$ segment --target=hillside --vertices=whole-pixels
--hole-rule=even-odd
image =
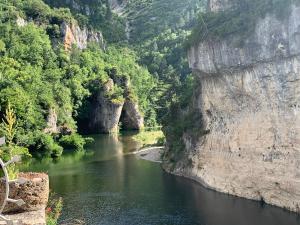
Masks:
[[[1,22],[0,43],[1,49],[0,68],[1,74],[0,115],[2,119],[9,102],[18,119],[18,125],[14,140],[16,144],[30,149],[32,153],[51,156],[60,156],[64,147],[74,146],[79,150],[83,148],[85,140],[75,133],[83,124],[84,133],[97,132],[112,132],[117,130],[121,119],[125,128],[139,129],[143,126],[144,114],[146,126],[154,120],[149,95],[156,82],[146,69],[137,64],[137,56],[133,51],[125,47],[106,46],[100,32],[77,20],[78,15],[74,16],[70,10],[65,8],[51,8],[40,0],[23,1],[19,0],[9,2],[2,0],[0,15]],[[92,120],[89,118],[99,118],[93,116],[97,112],[100,118]],[[129,118],[127,110],[131,112]]]

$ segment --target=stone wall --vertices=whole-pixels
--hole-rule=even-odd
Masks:
[[[5,208],[4,211],[8,219],[21,221],[23,225],[46,225],[45,209],[47,205],[49,193],[49,179],[47,174],[37,173],[20,173],[18,176],[24,179],[24,183],[20,184],[16,183],[11,183],[10,186],[9,198],[17,200],[22,199],[26,204],[19,206],[13,203],[8,203]],[[6,190],[4,180],[0,180],[0,203],[4,202],[5,192]]]

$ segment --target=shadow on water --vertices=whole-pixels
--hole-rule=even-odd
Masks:
[[[260,204],[259,202],[251,201],[222,194],[204,188],[196,182],[183,178],[173,176],[162,171],[159,164],[149,162],[137,159],[134,155],[125,155],[136,150],[141,146],[132,140],[129,134],[124,134],[119,137],[102,135],[94,136],[95,142],[88,147],[87,152],[71,153],[66,153],[62,158],[55,162],[50,160],[34,161],[25,169],[37,171],[47,171],[50,176],[50,188],[64,198],[64,206],[61,220],[70,219],[82,219],[89,225],[103,224],[146,225],[174,225],[178,224],[189,225],[294,225],[300,225],[300,217],[295,214],[286,211],[279,208]]]

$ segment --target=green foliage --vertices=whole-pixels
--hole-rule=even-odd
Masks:
[[[63,200],[62,198],[57,196],[55,193],[51,192],[50,193],[50,194],[48,202],[46,209],[46,221],[47,225],[57,225],[59,217],[60,217],[63,206]]]
[[[212,39],[223,39],[233,35],[236,37],[238,36],[237,44],[243,44],[243,42],[247,37],[253,33],[258,20],[265,17],[268,13],[272,13],[279,17],[286,17],[289,13],[289,6],[293,3],[299,3],[299,0],[251,0],[253,1],[246,0],[236,1],[234,7],[232,10],[230,10],[219,12],[211,12],[201,13],[198,20],[197,24],[194,29],[186,44],[187,47],[189,47],[200,42]]]
[[[147,67],[150,73],[159,80],[156,86],[152,91],[152,114],[156,114],[156,119],[159,123],[163,123],[163,118],[167,113],[172,102],[176,101],[180,95],[182,83],[184,83],[186,78],[191,72],[189,68],[186,55],[186,51],[183,44],[190,32],[196,20],[197,13],[204,8],[204,1],[192,0],[185,1],[175,0],[131,0],[126,7],[126,12],[131,28],[129,43],[133,45],[139,56],[139,63]]]
[[[62,1],[52,0],[45,0],[45,2],[54,7],[67,7],[75,14],[75,18],[83,25],[87,25],[101,31],[103,34],[105,39],[110,43],[118,43],[126,40],[125,27],[125,22],[124,18],[120,17],[113,13],[109,3],[107,0],[77,0],[75,5],[72,1],[60,0]]]
[[[34,137],[34,144],[35,145],[31,146],[33,153],[34,153],[38,156],[40,155],[44,156],[53,157],[57,157],[61,156],[62,152],[63,152],[63,148],[55,142],[54,138],[51,135],[43,133],[44,132],[36,132],[35,136]]]
[[[81,151],[83,150],[85,145],[90,142],[94,140],[90,138],[83,138],[81,135],[77,134],[70,134],[72,135],[67,135],[63,136],[59,139],[59,143],[65,148],[70,149],[76,149],[76,151]]]
[[[4,114],[4,109],[9,101],[12,105],[18,118],[18,128],[14,138],[16,143],[27,148],[36,155],[43,155],[57,157],[62,154],[63,148],[57,143],[59,138],[44,132],[47,127],[47,119],[51,110],[55,109],[58,118],[57,126],[76,132],[77,128],[77,121],[90,110],[89,98],[96,94],[102,88],[111,77],[116,83],[107,95],[113,103],[122,103],[126,97],[139,102],[141,110],[145,114],[146,123],[150,125],[155,124],[155,112],[152,108],[151,93],[156,84],[156,79],[151,76],[147,69],[138,65],[138,58],[134,52],[126,47],[112,46],[105,52],[94,44],[90,43],[89,47],[84,50],[80,50],[75,47],[69,52],[65,51],[63,46],[57,44],[53,38],[61,38],[60,27],[62,22],[75,21],[69,9],[51,8],[40,0],[24,1],[20,0],[8,1],[0,0],[1,5],[0,12],[0,90],[0,119]],[[77,149],[82,149],[86,141],[77,134],[62,138],[61,144],[73,145]],[[24,26],[17,26],[15,20],[21,16],[28,21]],[[116,82],[125,79],[129,80],[129,86]],[[75,14],[83,21],[87,22],[85,16]],[[117,70],[114,75],[109,72],[113,69]]]
[[[8,104],[2,123],[0,124],[1,134],[2,132],[6,139],[6,145],[0,149],[0,156],[4,161],[8,161],[12,159],[13,157],[18,155],[21,156],[31,156],[28,151],[28,149],[17,145],[14,141],[16,132],[17,124],[17,119],[13,109],[11,108],[10,104]],[[12,164],[13,165],[9,165],[8,170],[9,177],[12,179],[16,178],[19,172],[16,166]]]
[[[179,89],[181,94],[178,94],[178,98],[171,103],[168,113],[163,117],[163,130],[165,134],[169,149],[173,156],[168,156],[176,161],[177,159],[183,151],[185,147],[183,139],[183,136],[186,135],[191,137],[195,140],[200,137],[206,135],[210,131],[205,130],[203,126],[203,120],[202,122],[201,112],[197,110],[193,110],[193,94],[196,89],[201,86],[198,80],[191,75],[182,83]]]
[[[160,129],[159,131],[143,131],[139,133],[134,136],[133,135],[133,139],[143,145],[143,147],[150,146],[154,146],[163,144],[165,138],[163,133]]]
[[[189,29],[192,25],[194,21],[196,15],[198,11],[202,6],[199,0],[184,0],[186,1],[178,0],[129,0],[125,12],[128,18],[133,29],[131,33],[131,41],[135,44],[136,42],[140,43],[154,38],[168,29],[176,30],[180,29],[185,30]]]

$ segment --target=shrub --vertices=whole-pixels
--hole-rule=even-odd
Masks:
[[[35,145],[33,147],[37,154],[40,154],[45,155],[51,157],[57,157],[61,156],[62,152],[63,152],[63,148],[56,143],[51,135],[43,133],[44,132],[38,132],[35,136],[35,142],[34,140]]]
[[[78,134],[74,133],[74,134],[62,136],[59,141],[61,145],[65,148],[70,149],[74,149],[74,148],[78,151],[79,151],[83,150],[85,145],[94,140],[91,138],[85,138]]]

